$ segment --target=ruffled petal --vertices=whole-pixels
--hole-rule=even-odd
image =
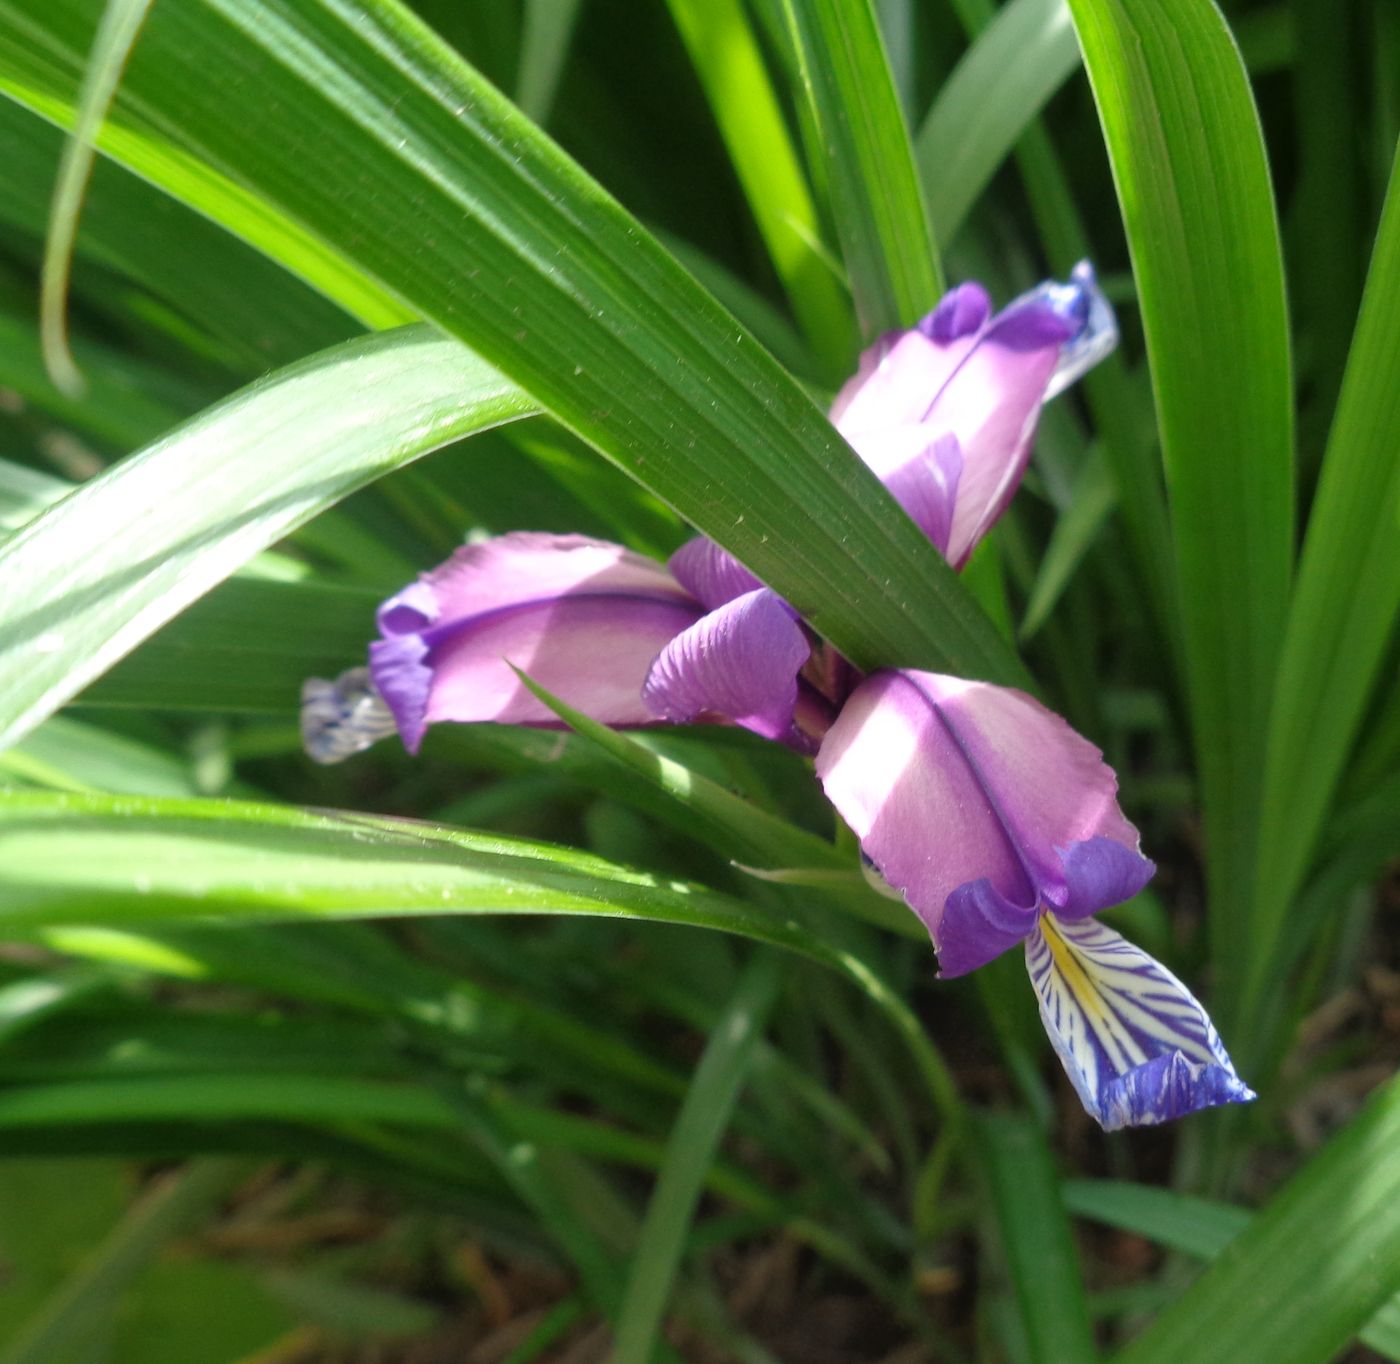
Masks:
[[[1138,834],[1116,802],[1116,779],[1097,749],[1060,718],[1021,691],[929,673],[885,670],[865,680],[847,702],[817,754],[817,772],[830,799],[860,838],[863,850],[930,929],[944,974],[960,974],[999,954],[1033,929],[1038,909],[1048,905],[1073,918],[1135,895],[1155,869],[1138,851]]]
[[[1107,1130],[1160,1123],[1206,1107],[1251,1101],[1255,1094],[1240,1080],[1206,1012],[1180,981],[1151,957],[1102,924],[1092,921],[1068,924],[1047,913],[1026,941],[1027,965],[1048,1035],[1087,1111]]]
[[[654,717],[642,700],[641,689],[651,663],[665,645],[704,613],[664,566],[616,545],[579,536],[515,533],[461,548],[445,563],[385,602],[378,615],[382,638],[370,646],[370,669],[375,687],[392,714],[408,750],[416,753],[427,725],[442,720],[556,725],[556,717],[519,682],[517,667],[560,698],[603,723],[624,726],[654,723]]]
[[[810,645],[791,608],[767,588],[759,588],[722,605],[670,642],[660,653],[646,681],[643,695],[654,716],[677,724],[714,717],[729,720],[766,737],[804,746],[793,726],[798,698],[797,674],[810,655]]]
[[[705,536],[696,536],[679,548],[668,561],[668,567],[681,586],[702,603],[706,610],[713,610],[738,597],[762,587],[763,583],[730,553]]]

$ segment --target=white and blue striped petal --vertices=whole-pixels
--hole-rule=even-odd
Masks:
[[[1207,1014],[1182,983],[1154,959],[1094,919],[1067,923],[1046,912],[1026,941],[1027,964],[1047,1032],[1087,1111],[1107,1130],[1165,1122],[1203,1108],[1252,1100],[1255,1094],[1240,1080]]]
[[[333,681],[317,678],[307,679],[302,688],[300,719],[304,749],[314,761],[324,764],[338,763],[396,732],[395,720],[374,685],[366,668],[360,667],[346,671]]]

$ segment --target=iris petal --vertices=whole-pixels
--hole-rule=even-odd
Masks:
[[[394,717],[374,686],[367,668],[359,667],[344,672],[333,681],[310,677],[302,686],[300,719],[304,748],[313,761],[324,764],[337,763],[393,734],[396,728]]]
[[[1176,977],[1117,933],[1094,920],[1068,924],[1047,913],[1026,941],[1027,964],[1047,1033],[1085,1107],[1105,1130],[1160,1123],[1206,1107],[1252,1100],[1255,1094],[1240,1080],[1205,1010]]]
[[[791,608],[771,591],[762,587],[726,603],[677,636],[661,650],[646,679],[643,695],[654,716],[676,724],[716,717],[727,719],[764,736],[806,747],[810,746],[794,730],[794,714],[798,700],[798,673],[810,654],[810,645]]]

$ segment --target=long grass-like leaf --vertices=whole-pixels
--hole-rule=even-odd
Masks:
[[[1323,1364],[1334,1357],[1400,1287],[1400,1083],[1392,1082],[1371,1098],[1364,1110],[1311,1159],[1229,1245],[1211,1267],[1116,1358],[1119,1364],[1232,1364],[1241,1359],[1267,1359],[1273,1364]]]
[[[741,1088],[746,1079],[767,1018],[781,982],[778,959],[766,953],[752,960],[709,1040],[674,1127],[634,1253],[618,1320],[612,1364],[647,1364],[653,1357],[666,1306],[683,1252],[688,1229],[707,1174]]]
[[[0,547],[0,580],[5,583],[6,611],[0,626],[0,743],[13,742],[199,595],[275,541],[354,488],[453,439],[532,412],[534,406],[520,391],[461,346],[421,327],[345,344],[239,394],[73,493]]]
[[[974,42],[943,86],[918,132],[915,147],[936,240],[951,242],[972,206],[1016,142],[1047,101],[1080,66],[1079,50],[1065,0],[1010,0]]]
[[[825,163],[831,203],[861,327],[867,338],[892,327],[909,326],[934,305],[943,285],[910,140],[871,0],[782,0]]]
[[[1008,1264],[1030,1358],[1036,1364],[1090,1364],[1097,1357],[1068,1221],[1061,1202],[1058,1177],[1041,1128],[1029,1117],[995,1114],[977,1118],[973,1130],[987,1174],[1001,1242]]]
[[[1308,527],[1276,690],[1265,773],[1259,869],[1248,964],[1255,1004],[1270,980],[1273,954],[1379,674],[1385,650],[1400,613],[1400,444],[1400,162],[1398,158],[1380,228],[1340,401]]]
[[[107,0],[85,72],[74,133],[65,147],[55,185],[42,271],[40,331],[46,366],[57,387],[71,394],[81,390],[81,378],[67,346],[65,312],[75,239],[84,191],[96,156],[94,137],[106,114],[126,62],[152,0]]]
[[[1226,971],[1242,960],[1258,825],[1266,718],[1288,602],[1293,534],[1293,431],[1291,365],[1279,235],[1261,131],[1244,69],[1223,19],[1210,0],[1069,0],[1106,137],[1136,275],[1167,475],[1184,621],[1190,699],[1209,853],[1212,941],[1226,1000],[1238,986]]]
[[[1066,1182],[1062,1187],[1065,1203],[1072,1213],[1146,1238],[1166,1248],[1204,1260],[1215,1260],[1251,1223],[1253,1216],[1247,1209],[1162,1188],[1119,1181],[1080,1180]],[[1391,1297],[1358,1335],[1362,1343],[1393,1360],[1400,1360],[1400,1297]]]
[[[741,0],[669,0],[671,11],[689,51],[774,266],[805,335],[825,361],[832,380],[839,382],[852,360],[856,342],[848,298],[821,249],[821,226],[798,154],[787,129],[779,99],[769,79],[755,33]]]

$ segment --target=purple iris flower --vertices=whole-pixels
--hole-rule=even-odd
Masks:
[[[944,975],[962,975],[1022,942],[1047,1031],[1088,1111],[1106,1128],[1159,1122],[1202,1107],[1250,1100],[1202,1007],[1169,972],[1091,916],[1138,893],[1154,873],[1116,799],[1116,779],[1095,748],[1033,699],[1015,690],[922,672],[884,670],[865,678],[809,629],[793,608],[714,542],[697,536],[663,566],[623,548],[578,536],[515,533],[468,546],[383,604],[368,663],[331,682],[311,678],[303,689],[303,735],[311,757],[333,763],[395,731],[415,753],[428,725],[443,720],[555,725],[558,720],[521,684],[516,667],[584,713],[615,727],[711,720],[736,723],[815,757],[826,794],[860,839],[864,856],[929,929]],[[995,315],[979,284],[955,288],[920,325],[872,345],[832,406],[832,422],[956,569],[1005,509],[1024,472],[1041,406],[1110,351],[1117,338],[1112,313],[1084,263],[1066,284],[1043,284]]]
[[[929,929],[944,977],[965,974],[1022,942],[1044,1025],[1086,1109],[1107,1129],[1162,1122],[1198,1109],[1255,1097],[1238,1077],[1204,1009],[1168,970],[1091,916],[1141,891],[1156,869],[1139,851],[1138,832],[1118,807],[1116,778],[1099,751],[1058,716],[1018,690],[923,672],[881,670],[857,686],[823,741],[815,766],[826,794],[859,838],[863,852],[887,885],[899,893]]]

